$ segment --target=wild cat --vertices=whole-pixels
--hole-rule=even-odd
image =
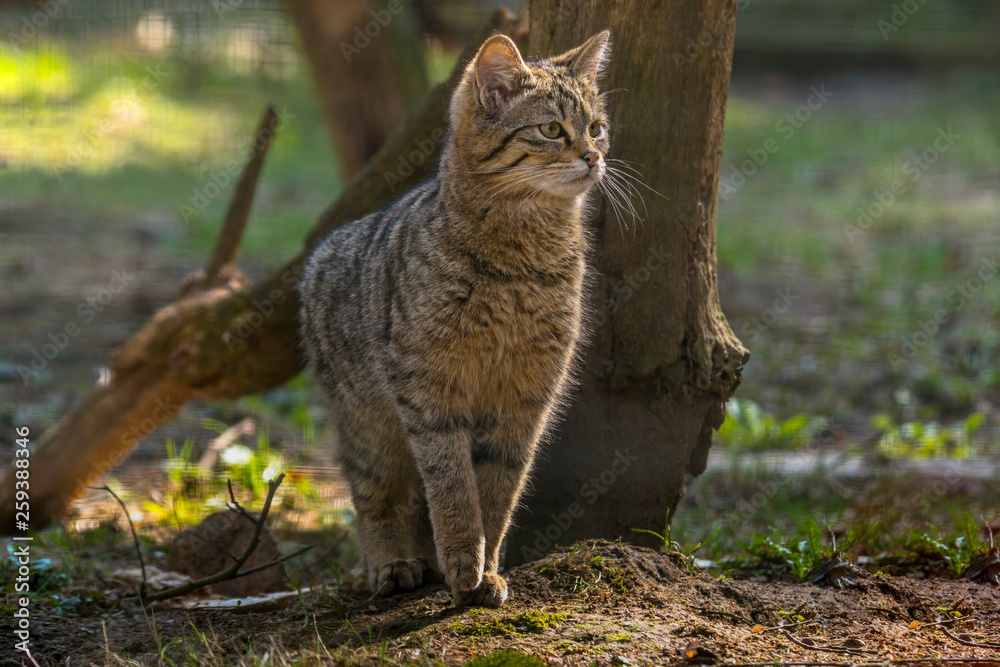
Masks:
[[[586,242],[582,219],[586,192],[605,177],[610,128],[596,83],[610,53],[608,30],[563,55],[525,63],[513,41],[500,34],[488,39],[468,66],[450,104],[450,127],[437,176],[390,206],[336,230],[312,253],[301,285],[303,338],[317,377],[333,403],[341,465],[349,482],[370,589],[381,595],[414,588],[432,576],[443,574],[457,605],[499,606],[507,599],[506,581],[497,573],[501,544],[541,439],[564,391],[580,333]]]

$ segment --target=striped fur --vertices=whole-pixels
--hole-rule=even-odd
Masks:
[[[595,84],[608,52],[609,35],[605,31],[578,48],[554,58],[524,63],[512,41],[497,34],[484,44],[453,95],[448,136],[437,176],[386,208],[336,230],[311,255],[301,287],[303,338],[317,378],[333,402],[341,465],[350,483],[370,588],[381,595],[414,588],[431,576],[443,574],[457,604],[500,605],[506,598],[506,584],[498,572],[500,546],[542,436],[566,386],[574,350],[580,338],[585,241],[581,217],[587,190],[604,176],[608,139],[607,118]],[[552,139],[553,127],[557,122],[562,133]]]

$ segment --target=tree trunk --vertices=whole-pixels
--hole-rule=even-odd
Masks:
[[[428,84],[421,42],[412,10],[403,2],[370,4],[364,0],[288,0],[287,4],[303,43],[304,51],[329,132],[346,177],[353,177],[377,151],[404,119],[408,110],[415,106],[427,92]]]
[[[579,386],[569,399],[570,409],[539,456],[530,491],[508,539],[507,566],[538,557],[556,545],[597,537],[655,545],[656,538],[635,529],[661,531],[683,495],[686,474],[702,473],[713,434],[724,418],[724,403],[737,388],[749,354],[733,334],[719,306],[716,277],[715,220],[725,109],[732,56],[736,0],[531,0],[530,54],[541,55],[564,51],[604,28],[612,30],[613,52],[603,90],[621,89],[609,96],[613,156],[627,159],[662,196],[640,187],[648,215],[639,201],[634,202],[645,222],[623,229],[606,202],[597,207],[591,223],[595,243],[591,338],[582,355]]]

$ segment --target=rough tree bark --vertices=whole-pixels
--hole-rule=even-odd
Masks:
[[[531,0],[530,54],[560,53],[606,27],[612,31],[612,62],[603,83],[604,90],[622,89],[608,96],[612,127],[612,154],[629,161],[662,196],[640,187],[648,212],[643,223],[624,231],[607,204],[599,206],[591,221],[595,244],[591,339],[582,356],[580,385],[569,399],[570,408],[539,458],[531,487],[508,540],[507,565],[536,557],[557,543],[567,544],[586,537],[618,538],[654,546],[657,539],[632,529],[661,530],[683,494],[686,474],[703,472],[713,432],[723,421],[725,402],[737,388],[749,354],[733,334],[719,306],[716,280],[715,219],[725,110],[733,47],[736,0]]]
[[[407,3],[398,0],[393,3],[370,3],[363,0],[288,0],[287,3],[301,39],[317,95],[323,109],[328,131],[346,175],[351,177],[360,170],[402,122],[410,110],[427,94],[428,84],[416,19]]]

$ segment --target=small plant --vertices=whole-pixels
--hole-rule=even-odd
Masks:
[[[975,457],[974,436],[986,418],[980,413],[974,413],[962,422],[950,427],[943,427],[935,422],[924,423],[918,421],[906,422],[898,426],[889,415],[880,414],[872,417],[872,425],[883,433],[877,445],[880,452],[890,458],[932,459],[941,458],[963,459]]]
[[[926,532],[914,532],[906,539],[896,541],[904,550],[924,560],[939,561],[946,565],[947,569],[956,575],[962,574],[974,560],[990,550],[989,544],[978,536],[978,523],[967,513],[960,518],[959,529],[944,537]]]
[[[193,460],[193,442],[187,439],[180,448],[169,438],[166,443],[167,459],[164,465],[167,472],[167,487],[160,499],[147,501],[143,506],[144,511],[155,520],[172,522],[183,526],[197,523],[208,513],[223,508],[228,498],[228,482],[250,494],[247,502],[258,502],[267,495],[268,482],[282,472],[285,466],[282,454],[271,449],[266,432],[260,432],[257,438],[256,449],[252,449],[237,441],[225,448],[220,454],[221,470],[217,473],[207,470]],[[297,490],[307,496],[315,493],[308,479],[300,475],[290,477]],[[226,424],[206,420],[205,425],[216,430],[226,430]]]
[[[821,417],[811,417],[800,414],[783,421],[772,415],[764,412],[758,404],[749,400],[734,399],[728,401],[726,407],[726,419],[718,430],[718,435],[728,449],[747,451],[758,451],[778,449],[798,449],[808,446],[818,434],[828,427],[828,421]]]
[[[710,543],[721,530],[722,526],[717,526],[707,538],[698,544],[684,548],[678,542],[671,540],[671,517],[668,516],[663,535],[652,530],[640,529],[631,529],[635,532],[648,534],[654,536],[663,543],[659,550],[663,553],[679,558],[688,569],[689,571],[693,572],[695,568],[694,561],[694,553]]]
[[[772,538],[756,534],[750,543],[741,544],[749,556],[763,563],[771,563],[783,566],[797,579],[802,580],[817,566],[822,559],[832,557],[833,551],[825,548],[822,542],[822,531],[817,523],[809,516],[800,527],[801,536],[794,542],[783,543]]]

